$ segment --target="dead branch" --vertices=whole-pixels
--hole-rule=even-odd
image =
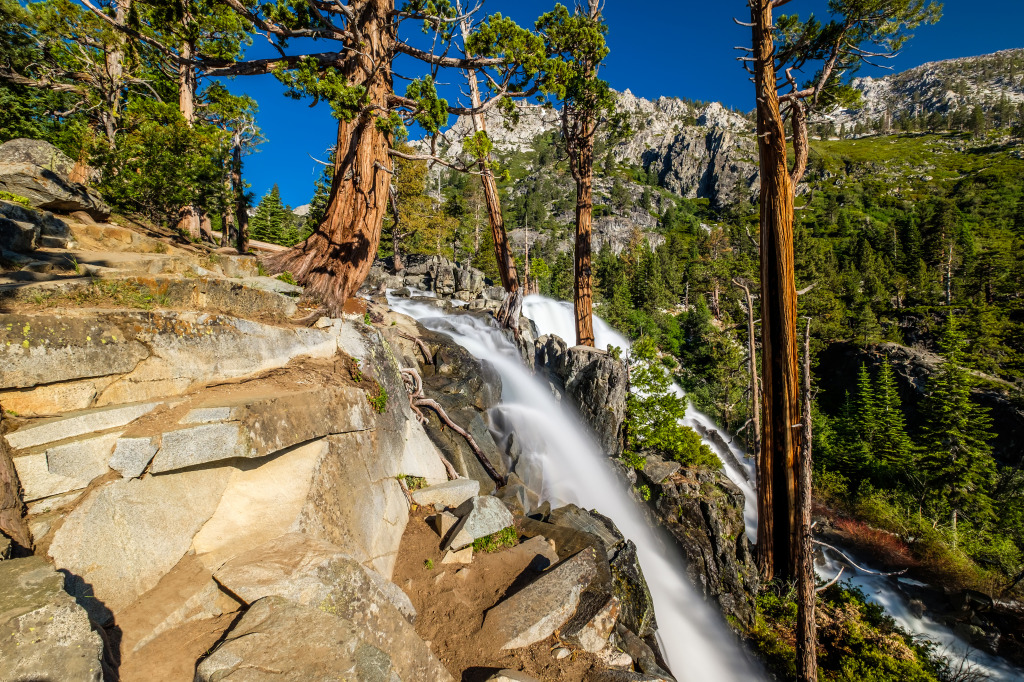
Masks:
[[[410,404],[415,408],[428,407],[434,410],[442,421],[455,432],[464,438],[492,480],[500,486],[505,486],[505,480],[493,467],[471,434],[454,422],[447,414],[441,405],[429,398],[423,396],[422,387],[422,380],[417,370],[406,368],[402,368],[401,373],[413,380],[413,389],[410,395]],[[449,462],[441,455],[450,476],[454,471]],[[456,479],[459,474],[455,473]]]
[[[894,572],[883,572],[867,569],[855,563],[846,553],[831,545],[816,539],[812,539],[813,543],[830,549],[838,553],[850,566],[859,571],[869,574],[887,577],[897,576],[906,573],[907,569]]]
[[[835,577],[826,583],[817,588],[814,592],[819,593],[838,582],[846,567],[840,567],[839,571]]]

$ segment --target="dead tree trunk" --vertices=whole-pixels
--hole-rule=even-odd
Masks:
[[[392,184],[389,188],[389,199],[393,217],[392,233],[393,261],[393,269],[397,273],[403,269],[403,265],[400,248],[402,236],[400,232],[400,212],[397,199],[398,194],[396,187]]]
[[[248,223],[248,209],[244,186],[242,179],[241,138],[241,133],[236,131],[233,138],[231,170],[231,182],[234,200],[235,222],[235,245],[239,253],[246,253],[248,249],[249,234]]]
[[[373,110],[387,111],[392,88],[390,64],[395,28],[388,14],[394,9],[394,0],[368,0],[352,6],[354,33],[362,36],[362,44],[353,46],[339,66],[350,84],[362,84],[366,89],[367,105],[352,121],[339,121],[334,171],[325,220],[305,241],[268,260],[276,271],[288,271],[313,294],[321,297],[332,315],[340,316],[346,302],[361,286],[369,271],[378,249],[387,204],[392,165],[389,155],[390,134],[377,126],[378,117]]]
[[[124,75],[124,63],[126,39],[120,31],[115,31],[112,37],[113,45],[107,49],[104,58],[107,83],[104,84],[104,93],[105,105],[100,114],[109,147],[114,148],[117,129],[117,121],[119,116],[122,99],[122,86]],[[130,0],[123,0],[118,2],[113,20],[116,25],[121,27],[125,26],[130,8]]]
[[[748,350],[748,370],[750,377],[751,403],[751,422],[753,433],[751,452],[759,453],[761,445],[761,415],[760,384],[758,374],[756,355],[756,342],[753,297],[749,287],[746,283],[733,279],[734,283],[744,291],[747,316]],[[759,475],[761,467],[756,467]],[[760,480],[757,487],[760,488]]]
[[[802,439],[798,464],[798,553],[796,565],[797,598],[798,604],[796,649],[797,653],[797,678],[799,682],[817,682],[815,599],[816,592],[812,548],[812,410],[810,340],[811,321],[808,317],[804,335],[803,352]]]
[[[0,531],[23,548],[32,550],[32,538],[25,519],[25,506],[21,495],[19,479],[12,458],[5,440],[0,436]]]
[[[502,285],[507,295],[497,315],[498,321],[507,328],[517,331],[521,309],[522,299],[516,266],[507,235],[501,210],[500,199],[495,178],[487,157],[481,157],[479,163],[483,192],[493,239],[495,255]],[[466,74],[473,108],[478,109],[482,102],[476,69],[467,69]],[[471,117],[476,132],[486,133],[486,121],[483,113],[475,112]],[[468,39],[470,32],[469,17],[462,20],[460,25],[464,42]],[[473,57],[467,50],[466,57]]]
[[[194,101],[197,84],[197,75],[194,66],[183,61],[178,66],[178,78],[179,110],[188,126],[192,126],[195,119],[195,105]],[[200,218],[199,213],[196,207],[192,204],[182,207],[177,228],[188,234],[191,239],[196,240],[201,239]],[[183,41],[180,50],[180,56],[185,60],[191,59],[194,52],[194,45],[188,41]]]
[[[764,425],[759,463],[761,487],[759,491],[758,563],[766,579],[778,578],[791,579],[795,573],[797,552],[796,529],[796,490],[795,459],[798,440],[794,428],[800,419],[796,332],[796,300],[793,245],[793,188],[787,165],[787,152],[784,125],[779,106],[774,54],[772,12],[773,0],[752,0],[750,4],[753,27],[754,76],[757,99],[757,128],[761,179],[760,198],[760,258],[761,262]]]

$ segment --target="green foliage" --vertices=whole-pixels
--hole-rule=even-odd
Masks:
[[[427,482],[425,478],[417,476],[405,474],[400,474],[395,478],[403,483],[408,491],[413,491],[418,490],[427,486]]]
[[[226,155],[228,143],[225,133],[209,127],[190,128],[175,106],[141,100],[129,105],[123,115],[122,130],[117,147],[97,149],[96,158],[103,169],[103,181],[99,187],[110,205],[126,212],[138,213],[163,224],[175,224],[182,206],[195,205],[201,212],[222,213],[227,199],[221,161]]]
[[[518,542],[518,534],[516,530],[512,525],[487,536],[474,540],[472,547],[475,552],[481,551],[491,553],[499,551],[503,549],[515,546]]]
[[[426,559],[424,562],[424,568],[427,570],[433,570],[435,566],[434,567],[434,563],[432,559]]]
[[[686,400],[671,390],[671,377],[658,361],[656,348],[651,338],[643,338],[633,344],[629,360],[629,366],[631,387],[627,400],[627,452],[634,453],[652,451],[685,465],[718,469],[722,464],[694,430],[679,424],[686,412]]]
[[[274,184],[267,194],[260,200],[255,212],[251,217],[249,223],[250,238],[254,240],[287,246],[291,246],[299,241],[298,222],[292,212],[285,207],[281,200],[278,185]]]
[[[31,203],[29,199],[23,196],[6,191],[0,191],[0,201],[5,201],[19,204],[26,207],[31,207]]]
[[[860,681],[883,682],[937,682],[945,679],[946,665],[929,644],[920,642],[897,626],[893,620],[885,615],[883,607],[867,601],[865,594],[858,589],[832,585],[818,595],[816,607],[819,679],[823,682],[847,682]],[[750,641],[763,658],[770,671],[781,680],[796,680],[795,636],[797,612],[796,596],[792,586],[773,583],[767,586],[758,597],[755,624],[747,633]]]
[[[376,393],[371,394],[367,394],[368,401],[376,413],[384,413],[387,408],[388,394],[384,386],[378,384]]]
[[[321,69],[314,57],[302,57],[295,68],[287,69],[281,64],[272,73],[286,88],[286,95],[294,99],[301,99],[308,96],[312,98],[314,105],[322,101],[327,101],[331,107],[332,113],[337,119],[344,121],[352,121],[366,102],[367,93],[365,86],[358,84],[350,85],[345,77],[332,67]]]
[[[276,278],[277,279],[290,285],[297,286],[297,283],[291,273],[287,271],[278,274]]]

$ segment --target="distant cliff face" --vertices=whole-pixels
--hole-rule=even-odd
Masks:
[[[757,188],[756,142],[751,121],[717,103],[697,105],[679,99],[663,97],[653,101],[634,96],[629,90],[616,94],[616,113],[628,123],[632,134],[610,146],[617,163],[641,167],[657,176],[659,185],[677,195],[689,198],[707,198],[715,205],[722,206],[751,197]],[[544,134],[559,129],[559,111],[550,107],[524,104],[519,107],[520,119],[516,125],[508,126],[499,112],[492,110],[485,116],[488,134],[499,154],[532,152],[534,140]],[[439,151],[449,158],[461,157],[462,152],[461,140],[474,131],[469,117],[460,117],[439,142]],[[609,133],[606,128],[599,133],[600,140],[607,142]]]
[[[968,113],[977,104],[987,113],[996,112],[1005,98],[1005,105],[1015,108],[1024,102],[1024,49],[1013,49],[975,57],[967,57],[927,63],[900,73],[878,79],[867,77],[854,79],[852,85],[862,93],[862,105],[856,109],[840,109],[823,118],[849,130],[859,123],[867,126],[887,115],[894,119],[902,115],[925,116],[933,113],[948,114],[959,111]]]

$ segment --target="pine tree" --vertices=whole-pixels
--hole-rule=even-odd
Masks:
[[[875,402],[876,436],[873,452],[873,456],[881,475],[886,478],[903,473],[910,464],[912,446],[906,432],[902,402],[895,381],[890,362],[886,358],[882,363],[875,385]]]
[[[854,401],[852,415],[853,435],[854,439],[851,443],[851,448],[860,452],[855,456],[862,462],[873,464],[873,451],[878,438],[878,407],[873,385],[866,364],[862,363],[858,371],[856,396]]]
[[[275,244],[287,245],[288,241],[287,233],[289,216],[281,200],[278,184],[274,184],[271,190],[263,197],[250,221],[250,234],[252,239]]]
[[[942,345],[945,358],[938,370],[929,380],[929,389],[923,408],[925,422],[922,432],[923,455],[921,464],[926,496],[937,512],[967,515],[980,525],[992,518],[992,501],[989,495],[996,471],[989,442],[992,436],[989,430],[992,424],[988,411],[971,400],[970,395],[975,379],[963,363],[965,341],[955,317],[951,312],[948,320]]]

